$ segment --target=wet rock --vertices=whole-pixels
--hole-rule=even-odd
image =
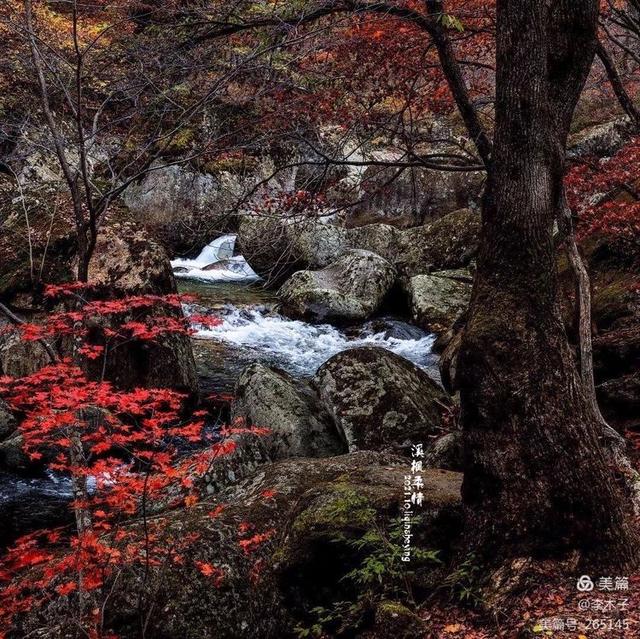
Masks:
[[[427,336],[427,333],[421,329],[409,323],[391,318],[376,318],[364,324],[358,334],[359,335],[382,334],[385,339],[414,340],[419,340]]]
[[[320,394],[321,399],[352,450],[391,450],[408,454],[411,444],[427,444],[430,437],[440,432],[443,423],[442,414],[450,404],[449,399],[438,385],[423,371],[408,361],[384,349],[371,347],[346,350],[332,357],[317,372],[314,382]]]
[[[347,447],[326,410],[321,404],[315,391],[309,382],[295,379],[285,372],[256,363],[251,365],[244,370],[236,386],[234,403],[232,409],[233,416],[243,418],[248,425],[269,428],[273,433],[262,440],[272,460],[294,457],[325,457],[345,453]]]
[[[352,249],[321,271],[298,271],[283,286],[279,292],[284,313],[294,318],[322,322],[350,322],[366,319],[378,309],[395,281],[396,270],[388,261],[371,252]]]
[[[470,301],[471,291],[471,285],[448,276],[446,271],[429,275],[418,275],[411,278],[405,285],[406,292],[410,302],[411,316],[415,323],[426,330],[441,332],[450,329],[466,310]]]

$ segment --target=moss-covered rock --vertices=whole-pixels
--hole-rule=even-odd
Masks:
[[[382,639],[413,639],[425,635],[427,629],[424,622],[413,612],[400,602],[392,601],[383,601],[378,604],[375,614],[375,625],[373,631],[373,636]]]
[[[330,413],[351,449],[383,450],[387,449],[408,454],[411,444],[422,443],[426,447],[431,437],[441,432],[444,412],[451,402],[440,387],[423,371],[407,360],[384,349],[373,347],[345,350],[331,358],[317,371],[314,381],[324,405]]]
[[[587,127],[571,135],[568,142],[568,150],[567,154],[569,158],[576,158],[588,156],[611,157],[629,140],[633,130],[631,123],[626,119],[620,119]]]
[[[401,258],[404,235],[402,231],[388,224],[373,223],[347,230],[348,243],[351,248],[365,250],[378,254],[392,263],[397,263]]]
[[[239,485],[228,489],[215,501],[157,515],[152,524],[166,550],[181,549],[176,560],[151,564],[149,572],[135,567],[118,569],[105,586],[110,593],[105,605],[105,627],[121,636],[135,636],[139,623],[140,587],[145,594],[144,607],[153,604],[152,614],[146,614],[148,639],[230,637],[241,639],[297,636],[295,630],[314,622],[309,616],[314,607],[326,606],[350,596],[354,589],[344,577],[367,556],[356,553],[348,541],[361,538],[363,533],[387,528],[399,515],[407,461],[388,455],[366,452],[318,460],[294,459],[263,466]],[[413,549],[442,549],[446,551],[460,530],[460,475],[443,471],[424,472],[425,518],[413,526]],[[76,610],[70,598],[53,599],[40,614],[36,609],[23,616],[18,630],[24,634],[43,632],[51,639],[61,639],[75,629]],[[219,582],[201,570],[203,566],[222,570],[223,574]],[[262,535],[260,542],[243,546],[238,542]],[[215,518],[210,513],[218,502],[226,506]]]
[[[395,269],[387,260],[369,251],[350,250],[321,271],[298,271],[283,285],[279,292],[283,311],[291,317],[320,322],[353,322],[366,319],[379,309],[394,283],[396,275]]]
[[[466,281],[462,281],[456,275],[457,271],[453,271],[453,277],[449,276],[447,270],[429,275],[418,275],[411,278],[405,283],[405,290],[409,300],[412,319],[418,326],[427,330],[438,332],[445,332],[451,329],[467,309],[471,295],[471,284]]]
[[[409,277],[420,274],[425,274],[434,270],[449,269],[456,269],[467,266],[476,255],[478,246],[480,227],[480,214],[470,209],[462,209],[451,213],[429,224],[402,231],[402,238],[395,264],[402,275]]]
[[[236,386],[232,415],[243,419],[249,425],[270,428],[271,434],[264,438],[264,444],[272,460],[292,457],[325,457],[347,452],[347,448],[325,407],[321,403],[315,390],[308,381],[295,379],[285,372],[257,363],[251,365],[244,370]]]

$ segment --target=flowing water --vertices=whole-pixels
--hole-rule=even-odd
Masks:
[[[180,279],[180,291],[191,295],[196,301],[185,305],[186,314],[213,313],[223,321],[216,327],[195,326],[194,351],[204,392],[230,392],[244,366],[256,361],[277,366],[297,377],[311,376],[330,357],[346,349],[364,346],[380,346],[408,359],[438,377],[436,356],[432,352],[434,336],[394,318],[382,318],[347,329],[341,329],[328,324],[315,325],[287,318],[277,312],[277,297],[257,282],[257,277],[242,256],[234,256],[235,236],[227,235],[212,241],[194,260],[175,260],[171,263]]]
[[[193,346],[203,393],[230,393],[245,366],[256,361],[277,366],[297,377],[309,377],[333,355],[347,349],[363,346],[378,346],[389,350],[413,362],[438,379],[437,356],[431,351],[435,337],[394,317],[379,318],[350,328],[338,328],[328,324],[316,325],[290,319],[278,313],[275,294],[264,288],[241,256],[233,256],[235,236],[226,236],[209,244],[195,260],[177,260],[172,263],[179,277],[179,292],[191,295],[194,300],[185,304],[186,314],[210,314],[219,318],[222,323],[213,327],[194,326]],[[0,539],[0,546],[11,541],[17,534],[26,532],[46,522],[50,525],[67,522],[70,517],[68,503],[73,496],[69,480],[51,473],[37,478],[22,478],[0,473],[0,508],[5,524]]]

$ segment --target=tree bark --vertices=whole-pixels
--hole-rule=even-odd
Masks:
[[[637,562],[636,533],[631,522],[630,501],[618,485],[600,439],[601,426],[583,387],[558,310],[556,259],[553,231],[562,209],[565,148],[571,118],[596,50],[597,0],[557,0],[548,3],[531,0],[497,0],[496,130],[493,148],[493,162],[483,203],[481,245],[472,300],[458,361],[465,451],[463,494],[467,518],[467,541],[488,561],[516,556],[559,556],[577,551],[583,563],[627,567]]]

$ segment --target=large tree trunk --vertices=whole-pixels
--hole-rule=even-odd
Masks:
[[[485,558],[521,555],[556,556],[578,550],[585,565],[591,562],[625,566],[635,563],[637,552],[627,497],[617,483],[614,470],[609,467],[600,436],[602,430],[591,404],[587,401],[557,306],[556,253],[552,232],[562,206],[565,147],[572,114],[592,63],[596,44],[597,0],[497,0],[497,26],[496,130],[493,157],[483,208],[482,239],[472,303],[458,361],[465,448],[465,474],[463,493],[468,519],[468,538]]]

